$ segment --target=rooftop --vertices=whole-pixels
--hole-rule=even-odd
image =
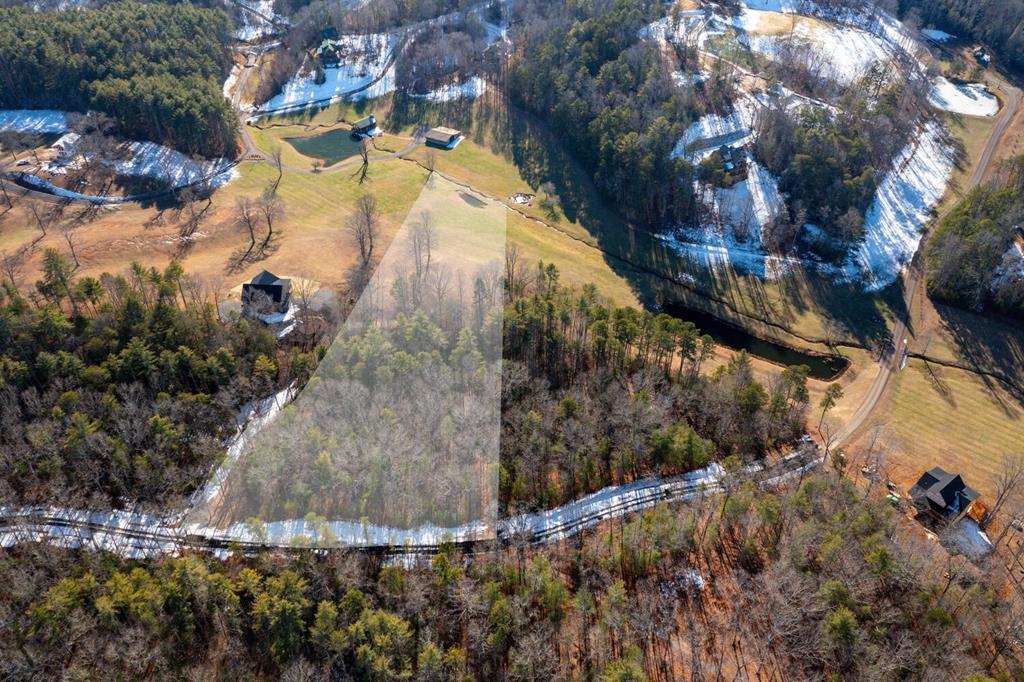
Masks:
[[[922,475],[914,486],[910,489],[909,493],[914,502],[921,504],[926,502],[931,509],[939,513],[953,513],[958,514],[968,508],[972,503],[980,498],[980,494],[965,483],[959,474],[950,473],[939,467],[935,467]]]

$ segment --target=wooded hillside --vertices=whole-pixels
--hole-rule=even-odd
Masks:
[[[60,253],[48,249],[44,255],[44,272],[34,291],[21,291],[5,280],[0,309],[0,504],[43,503],[121,507],[124,501],[175,504],[201,484],[223,451],[223,441],[235,429],[235,416],[241,404],[270,393],[277,383],[276,340],[268,332],[246,322],[221,322],[201,286],[174,261],[163,271],[134,266],[129,276],[77,277]]]
[[[1024,317],[1024,267],[1020,275],[1013,274],[1017,267],[1011,247],[1016,229],[1024,218],[1024,156],[1004,167],[1002,176],[993,182],[974,189],[936,227],[928,243],[928,291],[936,299],[973,310],[980,310],[989,306],[1018,317]]]
[[[520,10],[524,16],[522,46],[513,58],[509,73],[509,89],[514,101],[545,119],[574,156],[584,163],[603,192],[617,204],[627,219],[653,224],[668,220],[685,221],[693,216],[692,168],[688,162],[670,158],[674,145],[699,108],[692,91],[685,92],[675,85],[655,43],[640,40],[638,32],[644,25],[662,15],[661,3],[644,0],[609,0],[593,3],[529,3]]]
[[[902,15],[912,10],[920,13],[920,18],[925,25],[934,25],[953,34],[985,43],[991,46],[1008,65],[1017,70],[1024,68],[1024,0],[898,0]]]
[[[514,545],[465,556],[450,547],[412,571],[357,553],[280,553],[218,561],[202,554],[142,563],[33,545],[0,553],[0,675],[7,679],[88,678],[100,669],[112,679],[279,679],[293,681],[361,680],[674,682],[678,680],[989,680],[988,673],[1021,670],[1012,644],[1020,613],[998,591],[1004,575],[997,567],[977,568],[961,557],[948,557],[933,540],[894,539],[895,519],[887,502],[867,499],[846,478],[824,471],[780,492],[740,481],[727,493],[605,524],[594,533],[551,546]]]
[[[232,27],[224,11],[196,7],[186,3],[170,5],[129,2],[111,3],[100,9],[62,12],[37,12],[24,8],[0,9],[0,108],[48,108],[79,111],[98,109],[115,118],[124,137],[154,141],[190,153],[217,156],[232,155],[235,150],[236,119],[220,88],[230,65],[227,47]]]

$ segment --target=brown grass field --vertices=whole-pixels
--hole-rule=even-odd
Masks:
[[[972,373],[912,359],[903,371],[894,377],[893,384],[872,424],[856,445],[849,450],[853,465],[859,468],[877,433],[876,449],[884,452],[883,465],[888,476],[906,491],[926,469],[937,466],[962,473],[969,484],[976,488],[985,496],[993,496],[995,478],[1006,454],[1024,452],[1024,403],[996,382],[988,382]]]

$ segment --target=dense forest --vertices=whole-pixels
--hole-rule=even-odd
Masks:
[[[993,48],[999,57],[1011,67],[1018,70],[1024,68],[1024,0],[898,0],[899,9],[904,16],[915,12],[923,24],[936,26],[958,36],[985,43]]]
[[[221,321],[202,287],[174,261],[163,271],[134,266],[128,276],[77,277],[59,252],[46,250],[42,277],[33,291],[19,291],[10,280],[4,282],[0,319],[0,495],[1,503],[40,502],[118,507],[126,502],[175,503],[201,483],[224,451],[223,439],[232,433],[240,404],[268,394],[288,372],[277,367],[277,341],[265,331],[246,322]]]
[[[655,43],[639,39],[638,30],[663,14],[662,3],[649,0],[611,0],[557,3],[535,0],[518,8],[522,21],[521,47],[512,58],[508,75],[509,93],[516,103],[546,119],[566,147],[589,168],[599,188],[620,208],[626,218],[648,224],[692,220],[695,211],[691,164],[670,155],[681,133],[701,109],[693,92],[676,86]]]
[[[38,12],[23,8],[0,9],[0,108],[50,108],[81,111],[96,109],[112,116],[124,137],[156,141],[186,152],[211,156],[231,156],[236,150],[236,117],[220,89],[230,63],[227,47],[232,26],[222,10],[204,9],[185,3],[170,5],[127,1],[108,4],[99,9],[69,12]]]
[[[872,70],[863,79],[859,87],[848,89],[831,112],[813,105],[790,109],[779,106],[765,109],[756,121],[755,156],[780,178],[780,187],[787,195],[788,220],[780,220],[766,230],[765,238],[770,247],[784,252],[789,249],[805,223],[817,225],[826,237],[811,246],[825,258],[843,258],[862,237],[864,217],[874,197],[878,182],[916,131],[927,93],[925,81],[911,77],[890,81],[882,70]]]
[[[29,545],[0,553],[0,676],[12,679],[89,678],[99,669],[112,679],[276,679],[309,682],[324,680],[549,681],[580,679],[619,682],[740,679],[827,680],[990,680],[996,670],[1004,681],[1021,672],[1020,652],[1012,647],[1019,615],[999,591],[1005,576],[997,566],[976,567],[961,557],[949,557],[934,541],[897,535],[893,513],[886,502],[868,499],[839,473],[818,473],[781,492],[738,480],[729,492],[615,521],[558,545],[540,547],[518,544],[464,556],[449,547],[416,568],[399,568],[373,556],[342,552],[271,553],[221,562],[200,554],[143,563],[122,561],[112,556]]]
[[[530,508],[554,506],[610,485],[644,476],[691,471],[719,459],[751,460],[804,433],[808,406],[807,367],[788,367],[769,387],[754,380],[749,358],[743,352],[725,365],[708,372],[715,345],[710,336],[701,336],[694,324],[665,315],[608,305],[590,286],[579,290],[559,286],[556,268],[544,265],[537,271],[535,291],[512,301],[505,311],[501,492],[503,505]]]
[[[937,225],[928,243],[927,252],[928,259],[927,280],[928,291],[936,299],[973,310],[979,310],[992,306],[1005,313],[1024,318],[1024,268],[1011,250],[1015,231],[1024,218],[1024,157],[1018,157],[1003,168],[998,178],[991,183],[975,188]]]
[[[255,518],[263,522],[304,517],[308,512],[324,518],[370,519],[379,524],[407,528],[429,522],[446,528],[476,520],[481,512],[478,460],[497,460],[500,511],[553,508],[605,487],[655,475],[672,475],[704,467],[713,461],[750,462],[794,441],[805,432],[809,402],[807,366],[788,367],[767,386],[755,380],[750,359],[743,352],[719,368],[709,367],[716,344],[690,323],[666,315],[611,305],[590,286],[578,289],[561,285],[557,268],[540,262],[534,269],[509,265],[503,344],[499,347],[501,316],[494,310],[457,315],[453,300],[435,300],[429,291],[385,328],[348,323],[325,353],[312,380],[290,409],[262,431],[258,441],[224,483],[232,520]],[[439,409],[453,425],[437,429]]]

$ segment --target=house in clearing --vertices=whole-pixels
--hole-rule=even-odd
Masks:
[[[934,519],[944,523],[953,524],[971,513],[972,508],[981,496],[978,492],[967,486],[960,475],[947,472],[940,467],[935,467],[922,475],[917,482],[909,491],[910,498],[916,509]]]
[[[282,278],[264,269],[248,283],[243,284],[241,297],[243,317],[259,321],[268,327],[279,338],[283,338],[295,328],[294,311],[291,298],[291,280]]]
[[[722,145],[716,153],[722,159],[724,170],[731,175],[737,180],[745,179],[747,175],[747,162],[745,149],[741,146]]]
[[[79,133],[69,132],[60,137],[51,147],[57,161],[62,162],[69,161],[75,154],[80,137]]]
[[[426,144],[432,147],[449,150],[454,148],[461,141],[462,137],[461,131],[455,129],[444,127],[436,127],[427,132],[426,137]]]
[[[337,66],[340,60],[340,55],[337,46],[334,41],[328,39],[324,39],[316,50],[316,54],[320,62],[324,67]]]
[[[351,133],[353,137],[359,137],[372,136],[377,129],[377,120],[374,114],[370,114],[370,115],[353,123]]]
[[[280,278],[267,270],[263,270],[248,283],[243,284],[242,295],[243,311],[247,313],[246,316],[255,318],[264,315],[276,313],[282,313],[288,310],[291,300],[291,280]]]

